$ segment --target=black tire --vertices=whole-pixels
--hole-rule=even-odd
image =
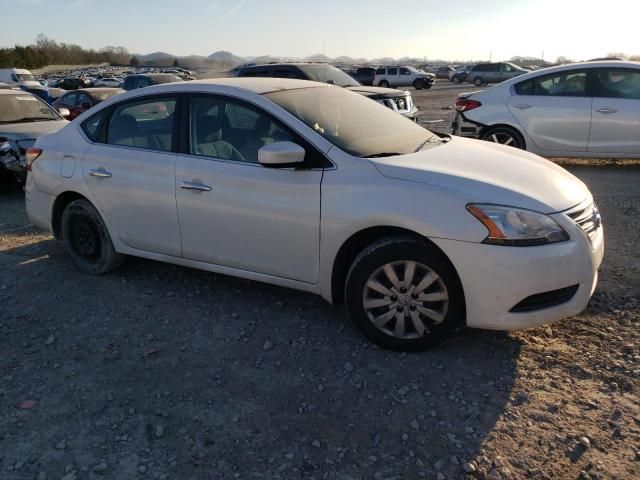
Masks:
[[[400,236],[386,238],[374,243],[361,252],[354,261],[348,273],[345,288],[346,305],[351,319],[360,331],[372,342],[384,348],[397,351],[423,351],[435,346],[452,334],[465,323],[465,304],[462,286],[453,266],[449,261],[438,249],[418,237]],[[367,281],[386,264],[403,261],[418,262],[439,276],[438,285],[444,285],[444,292],[448,297],[446,310],[442,311],[443,318],[440,323],[430,322],[426,317],[422,317],[427,328],[421,337],[412,320],[407,321],[408,329],[407,335],[414,338],[398,338],[382,330],[388,326],[389,322],[381,328],[375,326],[364,306]],[[403,307],[381,306],[378,314],[384,315],[395,311],[401,312]],[[434,308],[438,302],[423,302],[424,307]],[[414,278],[425,280],[427,273],[418,278],[418,266]],[[394,318],[390,321],[395,325],[398,321]],[[397,299],[396,306],[401,303],[401,299]],[[415,311],[416,307],[406,307]],[[403,294],[405,298],[411,293]],[[407,310],[406,314],[413,314]]]
[[[474,85],[478,87],[483,85],[485,83],[483,78],[481,77],[475,77],[473,81]]]
[[[495,127],[487,130],[481,137],[482,140],[498,143],[503,145],[525,150],[526,146],[524,139],[518,131],[509,127]]]
[[[425,88],[425,81],[422,79],[417,79],[413,81],[413,86],[416,90],[420,90],[424,88]]]
[[[378,85],[380,87],[385,88],[389,88],[390,86],[389,82],[386,80],[381,80]]]
[[[451,79],[452,83],[457,84],[461,83],[461,80],[459,76],[453,76]]]
[[[124,256],[115,251],[106,226],[99,213],[89,201],[84,199],[79,199],[68,204],[63,212],[61,222],[62,237],[66,250],[77,268],[92,275],[100,275],[112,271],[122,264]]]

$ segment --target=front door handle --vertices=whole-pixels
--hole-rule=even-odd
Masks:
[[[182,181],[180,186],[181,188],[186,190],[205,191],[211,191],[212,187],[199,182],[187,181]]]
[[[617,110],[608,107],[604,107],[596,110],[597,112],[605,114],[610,114],[617,113]]]
[[[92,176],[100,178],[109,178],[113,175],[102,167],[101,167],[97,169],[92,169],[89,174]]]
[[[514,107],[522,110],[526,109],[531,108],[531,105],[525,104],[519,104]]]

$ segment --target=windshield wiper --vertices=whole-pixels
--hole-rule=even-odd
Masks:
[[[5,122],[3,123],[22,123],[31,122],[51,120],[56,120],[55,118],[49,117],[24,117],[22,118]]]
[[[383,152],[374,154],[370,155],[368,155],[364,158],[377,158],[395,156],[402,155],[401,153],[395,152]]]

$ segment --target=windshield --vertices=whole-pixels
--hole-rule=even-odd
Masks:
[[[263,95],[297,117],[329,141],[349,154],[360,157],[376,157],[407,154],[420,150],[430,143],[441,143],[440,138],[434,134],[390,109],[357,93],[333,87],[316,87],[273,92]]]
[[[299,65],[299,68],[309,76],[311,80],[332,84],[342,87],[359,86],[359,82],[338,68],[325,64],[316,64],[314,65]]]
[[[19,82],[34,81],[36,80],[33,74],[25,74],[19,73],[17,74],[12,74],[11,76],[13,80],[14,81]]]
[[[0,95],[0,123],[4,124],[11,123],[15,123],[50,120],[60,120],[59,115],[45,103],[34,96],[30,94],[25,94],[21,95]]]

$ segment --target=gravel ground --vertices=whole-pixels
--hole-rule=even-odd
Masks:
[[[640,478],[640,330],[640,224],[640,168],[633,166],[572,166],[567,167],[591,187],[603,215],[607,245],[600,284],[586,312],[550,326],[512,334],[466,330],[430,352],[406,355],[383,351],[367,343],[347,320],[345,312],[309,294],[131,257],[117,273],[97,278],[75,271],[61,246],[48,235],[28,226],[21,192],[0,193],[0,478],[5,479],[314,479],[399,479]],[[450,106],[459,90],[446,85],[414,94],[422,109],[421,122],[450,119]]]

